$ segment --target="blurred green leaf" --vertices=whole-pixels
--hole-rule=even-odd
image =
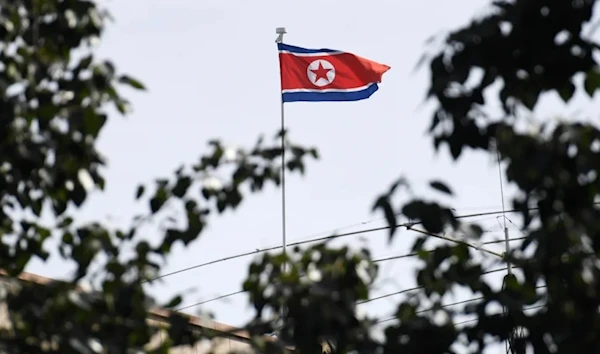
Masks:
[[[133,88],[140,90],[146,90],[145,86],[139,81],[129,76],[125,75],[124,75],[119,78],[119,82],[130,86]]]
[[[590,98],[594,98],[594,94],[600,87],[600,70],[596,67],[586,73],[586,77],[584,82],[584,86],[585,90],[590,97]]]
[[[157,191],[154,196],[150,199],[150,209],[152,213],[155,213],[159,211],[166,202],[168,198],[168,194],[167,190],[163,187],[159,187]]]
[[[377,200],[373,208],[373,211],[381,209],[387,222],[389,226],[388,242],[390,243],[397,228],[396,221],[396,216],[390,203],[386,196],[380,196]]]
[[[179,295],[177,296],[176,296],[167,302],[168,303],[164,305],[164,307],[170,309],[174,308],[178,306],[182,303],[183,300],[181,296]]]
[[[145,190],[145,186],[141,185],[140,184],[137,188],[136,192],[135,199],[138,200],[143,196]]]
[[[443,183],[439,181],[432,181],[431,183],[430,181],[430,186],[434,189],[446,194],[451,195],[453,194],[449,187]]]

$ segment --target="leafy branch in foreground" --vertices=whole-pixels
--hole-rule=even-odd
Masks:
[[[0,270],[10,278],[19,275],[34,256],[43,260],[56,253],[77,269],[72,278],[45,285],[11,282],[0,284],[0,294],[7,305],[12,328],[0,327],[0,352],[21,353],[69,353],[92,352],[128,353],[133,350],[166,353],[169,346],[195,342],[197,336],[187,327],[184,315],[173,314],[169,324],[169,340],[159,349],[145,348],[157,330],[147,324],[148,308],[156,305],[142,285],[158,273],[164,259],[178,240],[188,246],[205,228],[210,213],[219,213],[238,207],[247,191],[258,192],[269,183],[279,184],[281,148],[279,144],[267,145],[261,141],[249,149],[228,150],[217,139],[210,144],[211,152],[191,166],[178,168],[173,178],[157,180],[148,201],[149,210],[124,230],[113,230],[100,223],[82,224],[74,220],[72,211],[83,205],[92,190],[104,188],[106,182],[102,174],[105,159],[97,148],[97,140],[107,123],[109,104],[125,115],[129,110],[129,102],[117,91],[124,86],[143,91],[145,86],[132,76],[118,73],[112,62],[99,60],[93,52],[93,46],[102,36],[109,15],[92,1],[78,0],[14,0],[0,2],[0,175]],[[303,172],[307,156],[317,157],[316,149],[306,149],[288,142],[286,169]],[[155,223],[160,225],[161,241],[153,245],[141,235],[140,229]],[[80,288],[83,279],[96,285],[94,291]],[[172,309],[182,300],[176,297],[166,305]],[[138,199],[145,195],[145,187],[139,187],[135,194]],[[56,241],[57,249],[48,248],[50,239]],[[214,184],[221,177],[220,185]]]
[[[132,348],[142,349],[157,330],[147,325],[148,310],[155,302],[143,289],[143,284],[153,279],[160,270],[162,259],[167,257],[173,245],[180,240],[186,246],[198,238],[206,225],[211,212],[221,213],[228,209],[237,207],[242,202],[244,185],[254,192],[259,191],[269,182],[279,185],[281,148],[276,146],[264,146],[261,139],[255,146],[247,151],[239,149],[227,157],[226,150],[219,141],[211,141],[212,151],[189,169],[179,168],[172,179],[161,179],[156,182],[156,191],[148,198],[149,213],[129,229],[122,231],[107,230],[98,223],[79,227],[72,227],[72,219],[64,217],[55,233],[61,238],[60,251],[65,260],[74,262],[77,267],[76,276],[69,282],[41,288],[37,285],[22,285],[14,288],[5,299],[16,327],[15,333],[9,336],[10,349],[20,348],[32,336],[49,339],[57,353],[75,349],[70,341],[75,340],[82,345],[97,341],[110,352],[122,352]],[[302,148],[288,142],[291,157],[287,162],[288,169],[304,169],[306,155],[316,156],[316,150]],[[186,326],[170,326],[170,343],[174,346],[193,343],[197,339]],[[141,227],[150,222],[162,224],[165,228],[161,241],[155,246],[138,234]],[[79,280],[91,277],[99,285],[99,290],[89,295],[76,290]],[[207,181],[223,169],[232,171],[230,179],[222,182],[221,188]],[[184,207],[185,224],[167,213],[175,208]],[[77,327],[70,320],[59,325],[48,325],[56,318],[77,318]],[[179,295],[164,306],[173,309],[183,301]],[[186,317],[174,314],[170,321],[180,322]],[[123,255],[123,249],[135,250],[132,256]],[[92,265],[102,270],[90,275]],[[46,319],[48,322],[34,321],[35,316]],[[38,349],[49,344],[40,340]],[[136,197],[143,197],[139,189]],[[31,351],[33,344],[27,344]]]

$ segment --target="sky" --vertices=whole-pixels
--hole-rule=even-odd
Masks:
[[[433,106],[424,102],[428,81],[427,67],[414,71],[419,57],[430,48],[424,44],[429,37],[460,27],[484,10],[487,2],[430,0],[417,2],[338,0],[326,1],[140,0],[99,2],[109,9],[116,21],[110,24],[97,51],[100,58],[110,58],[120,70],[141,79],[149,89],[145,94],[123,90],[133,103],[133,113],[125,118],[113,114],[98,143],[108,162],[106,191],[94,193],[78,213],[80,220],[99,220],[112,225],[124,225],[147,206],[133,202],[136,184],[171,174],[180,165],[194,163],[207,149],[206,141],[218,137],[235,146],[250,146],[261,133],[270,139],[280,127],[279,73],[275,27],[287,27],[284,43],[311,48],[332,48],[352,52],[391,66],[377,92],[369,100],[347,103],[292,103],[286,105],[286,124],[291,140],[320,148],[321,160],[308,163],[306,176],[287,176],[287,233],[289,242],[315,237],[385,225],[381,215],[370,212],[376,196],[385,191],[395,179],[403,175],[411,182],[414,195],[450,202],[459,215],[501,210],[500,186],[496,162],[489,156],[469,151],[455,164],[445,148],[436,154],[431,140],[426,134]],[[176,247],[163,272],[169,272],[224,257],[281,244],[281,191],[271,186],[262,193],[248,197],[237,211],[211,217],[209,229],[189,248]],[[253,257],[244,257],[167,277],[162,284],[148,288],[162,302],[179,292],[187,292],[183,306],[239,290]],[[416,234],[403,230],[390,245],[385,231],[344,238],[334,244],[368,245],[375,259],[408,253]],[[414,259],[381,263],[380,273],[372,297],[414,287]],[[212,311],[219,322],[241,326],[253,316],[246,295],[238,295],[185,312]],[[545,97],[538,111],[550,115],[569,114],[590,105],[589,99],[579,95],[571,105],[560,105],[554,96]],[[27,271],[63,279],[71,268],[55,256],[48,263],[32,262]],[[388,317],[402,296],[394,296],[362,306],[372,316]],[[498,217],[471,218],[485,226],[485,241],[503,237]],[[427,183],[441,177],[456,193],[450,200],[430,191]],[[518,220],[507,221],[511,237],[519,237]],[[144,236],[156,242],[158,233],[150,231]],[[507,203],[515,188],[506,184]],[[501,252],[501,245],[489,246]],[[502,274],[494,275],[500,281]]]

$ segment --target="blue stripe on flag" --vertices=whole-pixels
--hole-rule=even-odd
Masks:
[[[281,43],[278,43],[278,50],[281,51],[287,51],[293,53],[304,54],[308,54],[329,53],[340,52],[339,50],[325,49],[308,49]]]
[[[284,92],[282,95],[283,102],[311,102],[334,101],[357,101],[369,98],[374,93],[378,90],[378,86],[376,82],[364,89],[359,91],[345,92],[288,92]]]

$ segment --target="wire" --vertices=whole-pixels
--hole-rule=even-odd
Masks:
[[[261,253],[277,250],[282,248],[282,246],[274,246],[266,248],[230,256],[199,264],[160,275],[152,279],[147,280],[142,283],[150,282],[167,277],[214,264]],[[383,226],[344,233],[295,242],[288,244],[288,247],[292,247],[310,243],[330,240],[345,237],[385,230],[390,229],[392,226]],[[512,209],[514,210],[488,212],[462,215],[454,217],[456,219],[460,219],[501,214],[506,213],[513,213],[521,211],[520,209]],[[395,228],[404,227],[410,227],[422,224],[422,222],[409,222],[395,225]],[[539,209],[537,208],[529,208],[530,211]]]
[[[383,262],[386,261],[393,260],[418,256],[417,252],[413,253],[405,254],[402,255],[389,257],[373,260],[373,263]],[[503,243],[506,241],[504,240],[493,240],[495,241],[490,241],[484,242],[480,245],[487,245],[492,244]],[[518,238],[513,238],[509,239],[509,242],[522,240],[526,238],[527,237],[516,237]],[[424,251],[428,253],[433,251],[427,250],[426,251]]]
[[[239,291],[237,291],[221,295],[196,303],[192,304],[176,309],[176,311],[180,311],[205,304],[211,302],[219,300],[244,293],[245,293],[244,289]],[[373,260],[373,263],[377,263],[407,258],[418,256],[418,253],[411,253],[400,255],[377,259]],[[496,240],[494,241],[488,241],[481,244],[483,245],[496,244],[505,242],[505,240]],[[525,237],[520,237],[516,238],[509,239],[509,241],[517,241],[525,239]],[[506,268],[501,268],[503,269],[490,271],[490,273],[499,271],[506,270]],[[395,293],[388,296],[394,295],[400,293]],[[432,252],[428,250],[427,252]],[[487,274],[486,272],[482,274]]]
[[[462,244],[474,249],[487,253],[499,258],[504,259],[504,256],[500,253],[485,249],[471,243],[467,241],[453,238],[448,236],[440,235],[432,233],[422,230],[411,228],[408,230],[426,235],[432,237],[448,241],[455,243]]]
[[[221,295],[216,297],[183,307],[177,309],[174,311],[180,311],[205,304],[214,301],[244,293],[244,289],[239,291],[227,294]],[[423,288],[420,285],[419,287],[415,287],[401,290],[393,293],[385,294],[380,296],[357,302],[357,305],[379,300],[396,295],[418,290]],[[506,270],[508,268],[500,268],[481,273],[482,275],[494,273]],[[384,320],[376,323],[388,321],[393,319],[396,317]],[[478,299],[473,299],[468,301],[474,301]],[[454,304],[450,304],[446,306],[451,306]],[[504,240],[500,241],[504,243]],[[373,262],[381,261],[377,260]]]
[[[231,256],[200,264],[161,275],[145,282],[152,281],[191,270],[214,264],[259,253],[262,253],[282,248],[282,246],[277,246]],[[308,243],[323,241],[360,234],[390,229],[389,226],[367,229],[323,237],[290,243],[289,246],[296,246]],[[180,311],[218,300],[244,293],[244,290],[234,292],[225,294],[193,304],[174,310]],[[517,209],[506,210],[462,215],[455,217],[457,219],[484,216],[512,213],[521,211]],[[361,304],[420,289],[422,287],[415,287],[384,295],[371,299],[357,303]],[[402,255],[389,257],[373,260],[374,263],[413,257],[418,255],[418,253],[410,253]],[[480,245],[485,245],[522,240],[526,238],[526,236],[502,240],[488,241]],[[478,300],[479,298],[466,300],[445,305],[441,307],[447,307]],[[410,227],[421,224],[423,222],[414,222],[410,223],[397,224],[396,227]],[[509,268],[501,268],[482,273],[483,274],[488,274],[506,270]],[[457,323],[455,325],[476,321],[476,319]],[[380,323],[392,320],[395,318],[389,318],[376,323]],[[540,208],[529,208],[529,212]],[[538,308],[538,306],[525,309],[524,310]],[[411,229],[413,231],[422,232],[424,231]],[[507,218],[512,224],[514,224],[511,220]],[[600,203],[594,203],[595,206]],[[425,311],[424,309],[418,313]]]
[[[467,320],[455,323],[454,322],[454,326],[460,325],[472,322],[478,321],[480,319],[476,318],[475,319]],[[546,304],[540,304],[542,305],[530,306],[532,307],[523,308],[523,311],[526,311],[535,309],[540,308],[546,306]],[[503,314],[496,314],[494,315],[490,315],[493,316],[500,316]]]
[[[239,291],[227,294],[221,295],[217,297],[206,300],[200,302],[176,309],[175,311],[181,311],[194,307],[198,306],[214,301],[219,300],[246,292],[245,290],[241,290]]]
[[[364,300],[357,302],[357,305],[359,305],[379,300],[396,295],[398,295],[418,290],[423,288],[421,286],[417,286],[419,287],[416,287],[405,289],[395,292],[386,294],[365,300]]]
[[[505,208],[505,202],[504,191],[502,173],[501,162],[501,158],[499,150],[497,150],[497,160],[498,170],[500,189],[500,193],[502,205],[503,215],[504,228],[506,231],[506,217],[504,212]],[[508,247],[508,243],[506,246]]]
[[[366,300],[357,302],[357,305],[379,300],[392,296],[414,291],[424,288],[420,286],[401,290],[393,293],[387,294]],[[233,293],[224,295],[180,308],[174,311],[181,311],[196,306],[221,299],[230,296],[243,293],[244,290]],[[441,305],[440,308],[445,308],[482,300],[484,297],[478,297]],[[505,267],[483,272],[482,275],[490,274],[507,270],[507,268]],[[375,324],[379,324],[398,319],[395,317],[391,317],[385,319],[376,321]],[[416,312],[418,314],[428,312],[437,308],[432,306],[431,308],[423,309]],[[477,321],[477,319],[473,319],[453,324],[456,325]],[[524,311],[533,309],[545,306],[544,305],[540,305],[523,309]],[[544,285],[535,287],[537,289],[547,287]],[[504,240],[500,241],[504,243]]]
[[[439,307],[444,308],[445,308],[463,304],[473,302],[484,299],[484,297],[476,297],[478,298],[474,298],[468,299],[446,304],[443,304]],[[378,324],[390,321],[395,320],[398,318],[396,317],[391,317],[386,319],[380,320],[374,323]],[[417,311],[416,310],[416,314],[418,314],[428,312],[433,310],[437,308],[433,307],[431,308],[425,309]],[[508,269],[506,268],[500,268],[502,269],[497,269],[481,274],[488,274],[503,271]],[[544,288],[547,286],[545,285],[541,285],[536,287],[536,289]]]
[[[411,288],[395,292],[386,294],[380,296],[357,302],[357,306],[362,304],[367,303],[396,295],[402,294],[408,292],[414,291],[424,288],[421,286],[417,287]],[[483,275],[490,274],[507,270],[506,266],[505,268],[501,268],[483,272],[480,274]]]

